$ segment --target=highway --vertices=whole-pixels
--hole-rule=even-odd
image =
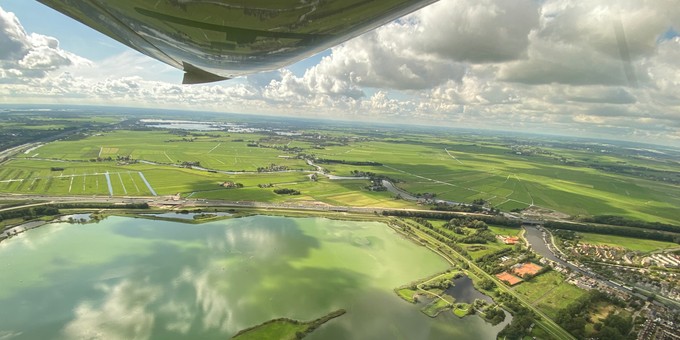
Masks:
[[[316,204],[302,203],[275,203],[248,201],[232,201],[204,199],[182,199],[175,201],[169,196],[132,196],[110,197],[108,195],[80,196],[58,196],[36,195],[14,194],[4,194],[0,196],[0,203],[4,200],[15,201],[22,200],[34,205],[40,204],[59,203],[103,203],[114,204],[147,203],[151,206],[184,207],[205,207],[248,208],[275,209],[313,211],[329,211],[368,214],[380,213],[381,215],[383,211],[395,211],[426,212],[430,213],[438,211],[426,209],[393,208],[375,207],[358,207],[331,205],[323,203]],[[461,214],[473,216],[481,214],[440,211],[444,213],[456,214]],[[18,206],[5,209],[18,209],[25,206]]]

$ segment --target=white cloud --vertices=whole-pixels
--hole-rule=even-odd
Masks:
[[[87,60],[59,48],[58,39],[34,33],[28,35],[15,15],[0,8],[0,69],[0,83],[15,83],[22,82],[27,78],[38,78],[46,76],[47,72],[71,65],[84,65],[89,64]]]
[[[59,48],[57,39],[36,34],[27,34],[13,14],[0,11],[0,64],[0,101],[95,104],[194,109],[234,112],[296,115],[382,121],[396,121],[458,126],[594,134],[609,130],[613,137],[675,142],[680,131],[680,38],[663,38],[671,29],[680,30],[680,7],[672,0],[607,0],[587,1],[549,0],[544,2],[491,0],[477,1],[442,0],[413,14],[333,48],[330,54],[301,74],[285,69],[209,85],[185,86],[170,82],[180,73],[135,52],[128,52],[91,64]]]
[[[63,332],[68,338],[79,339],[146,339],[150,338],[155,319],[154,314],[147,307],[158,298],[160,287],[150,285],[147,283],[124,280],[118,284],[112,286],[102,285],[98,288],[106,294],[101,305],[97,306],[90,302],[82,302],[74,309],[75,319],[65,326]]]
[[[625,1],[549,1],[543,4],[540,28],[531,32],[528,58],[503,65],[498,76],[502,80],[535,84],[559,83],[573,85],[630,85],[635,86],[638,80],[644,82],[648,81],[644,60],[654,56],[659,38],[678,20],[677,4],[669,1]],[[627,63],[632,68],[633,76],[626,74]]]
[[[414,45],[416,52],[437,55],[448,60],[475,63],[498,62],[513,60],[522,57],[525,53],[529,43],[528,33],[539,24],[539,8],[537,2],[528,0],[508,1],[499,1],[486,0],[482,1],[442,1],[426,8],[412,16],[417,23],[416,34],[403,36],[407,43]]]

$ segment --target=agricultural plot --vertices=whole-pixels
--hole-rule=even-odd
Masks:
[[[273,164],[284,166],[294,169],[311,169],[303,160],[280,157],[289,155],[284,152],[271,148],[251,147],[247,146],[247,139],[258,139],[263,136],[253,135],[239,135],[238,142],[232,142],[233,138],[226,134],[218,132],[211,132],[210,136],[186,137],[164,131],[115,131],[106,133],[99,133],[77,141],[59,141],[43,146],[40,151],[40,158],[51,159],[87,161],[98,159],[106,159],[110,158],[115,161],[119,157],[129,157],[138,160],[162,164],[179,164],[183,162],[197,162],[203,167],[211,169],[229,171],[255,171],[261,167],[267,167]],[[32,155],[22,155],[27,158]]]
[[[579,243],[583,244],[602,245],[613,247],[623,247],[630,250],[644,252],[649,252],[672,248],[678,248],[678,244],[670,242],[625,237],[610,235],[606,235],[587,233],[576,233],[579,237]]]
[[[296,157],[299,152],[318,158],[349,162],[374,162],[378,165],[318,163],[334,175],[351,176],[352,171],[370,172],[387,176],[398,181],[397,186],[411,193],[433,193],[440,199],[468,203],[476,199],[484,199],[491,206],[507,211],[535,206],[573,215],[618,215],[636,219],[669,223],[680,223],[678,186],[583,166],[584,161],[574,161],[571,166],[564,164],[556,154],[565,159],[588,159],[606,164],[616,164],[624,162],[618,156],[593,154],[577,150],[545,148],[550,156],[527,155],[515,152],[496,138],[389,132],[356,134],[351,130],[308,129],[305,136],[280,136],[269,133],[228,133],[221,131],[194,132],[157,130],[147,131],[114,130],[107,132],[93,132],[81,139],[59,141],[47,144],[28,154],[21,154],[0,169],[0,191],[64,194],[108,194],[108,185],[103,174],[109,171],[113,195],[151,195],[151,190],[135,172],[142,171],[154,191],[161,195],[181,193],[186,196],[192,194],[204,197],[233,199],[237,192],[225,192],[218,187],[219,182],[230,181],[242,183],[244,197],[269,201],[290,200],[311,200],[342,205],[398,207],[414,203],[395,201],[390,193],[366,191],[366,181],[310,182],[304,177],[308,172],[257,174],[251,173],[270,168],[310,171],[315,169]],[[303,192],[299,197],[280,197],[258,193],[257,183],[290,183],[291,188]],[[637,158],[626,159],[636,166],[649,165],[660,171],[675,171],[668,163],[652,161],[648,164]],[[184,161],[207,170],[179,169]],[[64,171],[56,173],[48,169],[65,165],[56,161],[67,161]],[[248,172],[234,175],[219,174],[213,171]],[[125,165],[126,156],[141,163]],[[310,138],[311,133],[318,133],[319,137]]]
[[[467,244],[463,246],[467,252],[473,260],[477,260],[483,256],[498,252],[503,249],[512,247],[513,246],[503,244],[496,240],[496,241],[492,243],[482,244]]]
[[[5,164],[0,176],[4,176],[0,183],[0,192],[60,195],[109,195],[109,190],[105,174],[108,172],[111,180],[111,187],[114,196],[133,195],[150,195],[150,191],[143,183],[137,171],[124,167],[99,163],[77,162],[63,162],[36,160],[28,160],[16,159]],[[51,171],[52,167],[64,170]]]
[[[462,202],[468,202],[480,198],[504,210],[521,209],[534,205],[574,215],[589,215],[610,214],[627,216],[631,218],[672,223],[680,221],[675,207],[680,206],[680,188],[643,179],[603,172],[592,168],[563,165],[552,160],[538,157],[526,157],[513,154],[510,149],[498,146],[473,146],[447,143],[442,145],[372,142],[361,142],[348,146],[328,148],[317,152],[317,157],[355,161],[369,160],[382,163],[382,167],[363,167],[347,165],[328,165],[329,169],[339,171],[341,175],[347,175],[352,170],[370,171],[386,175],[401,181],[397,186],[412,193],[428,192],[437,194],[437,198]]]
[[[559,273],[552,271],[537,276],[514,287],[515,292],[525,297],[533,305],[538,308],[552,318],[556,317],[558,311],[564,308],[570,303],[574,301],[586,293],[586,291],[567,283]]]
[[[499,227],[497,226],[489,226],[489,228],[493,233],[497,235],[510,236],[518,236],[522,229],[518,228]]]

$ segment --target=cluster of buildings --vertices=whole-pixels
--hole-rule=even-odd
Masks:
[[[516,244],[520,241],[519,237],[514,236],[496,235],[496,238],[500,240],[502,242],[507,245],[512,245]]]
[[[667,308],[654,305],[649,305],[644,309],[647,313],[647,319],[642,326],[641,330],[638,333],[637,340],[680,340],[680,334],[677,330],[677,324],[670,317],[672,314]]]
[[[680,267],[680,256],[672,253],[657,253],[642,259],[642,264],[646,266],[651,265],[655,265],[661,267],[672,268],[676,268]]]
[[[669,268],[680,268],[680,256],[669,252],[652,254],[647,256],[627,249],[622,247],[616,247],[604,245],[599,245],[583,243],[579,243],[574,246],[565,247],[575,255],[580,256],[587,256],[601,262],[611,263],[623,265],[641,265],[645,267],[654,266]]]
[[[623,261],[632,264],[625,248],[621,247],[615,247],[604,245],[585,244],[579,243],[572,249],[576,254],[584,256],[594,257],[600,260],[608,262],[615,262],[615,263]]]

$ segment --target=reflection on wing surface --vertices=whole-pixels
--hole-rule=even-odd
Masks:
[[[196,83],[221,80],[241,75],[278,68],[302,59],[429,4],[435,0],[250,0],[128,0],[108,1],[38,0],[43,3],[145,54],[185,71],[184,83]]]

